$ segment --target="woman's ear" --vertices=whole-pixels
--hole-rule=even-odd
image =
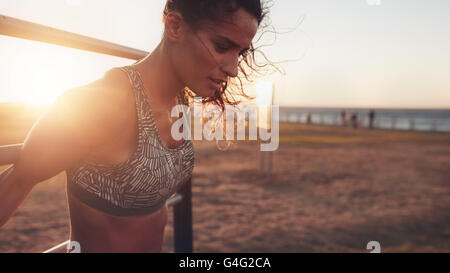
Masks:
[[[165,22],[165,33],[167,38],[174,42],[179,41],[182,36],[184,33],[184,21],[182,16],[181,13],[177,12],[170,12],[167,16]]]

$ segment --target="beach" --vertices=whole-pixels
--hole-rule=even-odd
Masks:
[[[260,171],[260,145],[256,142],[235,141],[227,151],[218,150],[215,142],[194,141],[195,165],[192,182],[194,252],[255,252],[259,253],[346,252],[370,252],[366,248],[368,241],[380,242],[382,252],[450,252],[450,134],[437,133],[404,132],[281,123],[280,128],[280,148],[273,152],[273,169],[270,178]],[[64,171],[57,176],[38,184],[7,224],[0,228],[0,252],[41,252],[68,239],[70,231],[65,190],[66,177]],[[173,210],[169,208],[169,222],[165,231],[165,239],[162,252],[173,252]]]

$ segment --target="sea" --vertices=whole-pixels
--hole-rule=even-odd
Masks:
[[[422,131],[450,133],[450,109],[373,109],[375,114],[373,124],[373,128],[396,130],[403,130]],[[341,115],[343,111],[345,119],[351,125],[351,118],[352,114],[356,114],[357,120],[357,124],[361,127],[369,127],[369,111],[372,109],[338,108],[319,108],[297,107],[286,107],[280,106],[280,122],[307,123],[309,115],[310,124],[333,125],[342,125]]]

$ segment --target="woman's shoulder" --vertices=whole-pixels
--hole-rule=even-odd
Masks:
[[[112,68],[104,73],[102,77],[93,82],[67,90],[61,95],[62,99],[68,103],[74,111],[85,111],[92,114],[91,119],[99,119],[103,121],[109,121],[111,127],[120,128],[124,122],[129,122],[129,118],[134,114],[134,96],[126,74],[118,68]]]
[[[131,86],[129,82],[128,76],[119,67],[115,67],[106,71],[103,76],[95,81],[85,85],[86,88],[95,89],[98,91],[102,91],[106,93],[111,96],[122,98],[125,96],[129,96],[131,92]]]
[[[125,106],[133,106],[134,95],[130,85],[128,77],[123,70],[121,71],[120,67],[115,67],[106,71],[102,77],[95,81],[81,88],[100,104],[99,106],[111,107],[116,109],[121,109],[122,112],[129,108]]]

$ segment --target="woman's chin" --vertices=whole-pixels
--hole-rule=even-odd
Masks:
[[[200,96],[204,98],[209,97],[215,97],[216,91],[214,88],[202,88],[197,91],[193,92],[197,95],[195,96]]]

